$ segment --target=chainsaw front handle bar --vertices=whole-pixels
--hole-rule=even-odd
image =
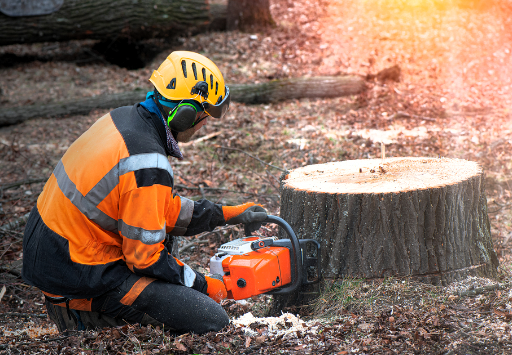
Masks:
[[[292,252],[290,257],[294,260],[294,270],[292,270],[294,277],[292,277],[292,283],[288,286],[276,289],[267,293],[272,294],[282,294],[291,293],[297,290],[297,289],[302,283],[302,255],[300,246],[299,241],[290,225],[283,219],[276,216],[268,215],[266,219],[260,223],[269,223],[276,224],[281,227],[290,238],[292,246]]]

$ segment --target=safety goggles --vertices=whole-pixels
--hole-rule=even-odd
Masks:
[[[201,105],[203,106],[204,110],[208,115],[213,117],[216,118],[223,118],[229,107],[230,101],[230,92],[228,86],[225,86],[225,96],[220,103],[218,103],[214,105],[207,102],[202,102]]]

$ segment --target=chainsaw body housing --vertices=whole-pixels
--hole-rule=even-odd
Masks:
[[[221,274],[228,293],[228,298],[238,300],[269,292],[284,285],[288,284],[292,281],[290,265],[290,251],[287,247],[271,246],[264,246],[271,243],[278,238],[268,238],[248,237],[235,240],[222,245],[217,253],[210,259],[210,274]]]
[[[298,290],[300,286],[315,283],[320,280],[320,244],[314,239],[298,239],[290,225],[280,217],[268,215],[262,223],[270,223],[277,224],[290,239],[281,239],[273,237],[252,236],[249,229],[245,228],[247,237],[237,239],[221,245],[218,251],[210,260],[210,274],[223,280],[226,287],[228,298],[239,300],[265,293],[276,295],[292,293]]]

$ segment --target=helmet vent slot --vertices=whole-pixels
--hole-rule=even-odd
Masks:
[[[218,91],[218,82],[216,82],[216,83],[215,87],[216,85],[215,90],[215,95],[217,95]]]
[[[210,74],[210,88],[213,89],[213,76],[214,75]]]
[[[202,68],[202,71],[203,81],[207,82],[205,81],[207,81],[206,76],[206,72],[205,68]]]
[[[196,65],[193,61],[192,66],[192,68],[195,80],[198,80]]]
[[[187,61],[183,60],[181,62],[183,74],[186,79],[187,77],[187,75],[186,62]]]
[[[168,89],[175,89],[176,87],[176,78],[173,78],[170,82],[166,87]]]

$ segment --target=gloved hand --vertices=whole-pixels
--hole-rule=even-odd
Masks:
[[[220,280],[209,276],[205,276],[205,278],[207,282],[207,295],[211,298],[218,303],[219,303],[224,299],[227,297],[227,291],[223,281]]]
[[[231,225],[238,224],[242,223],[246,225],[246,233],[251,233],[257,230],[261,227],[261,222],[267,218],[267,214],[266,210],[262,207],[251,202],[236,206],[223,206],[223,212],[226,223]]]

